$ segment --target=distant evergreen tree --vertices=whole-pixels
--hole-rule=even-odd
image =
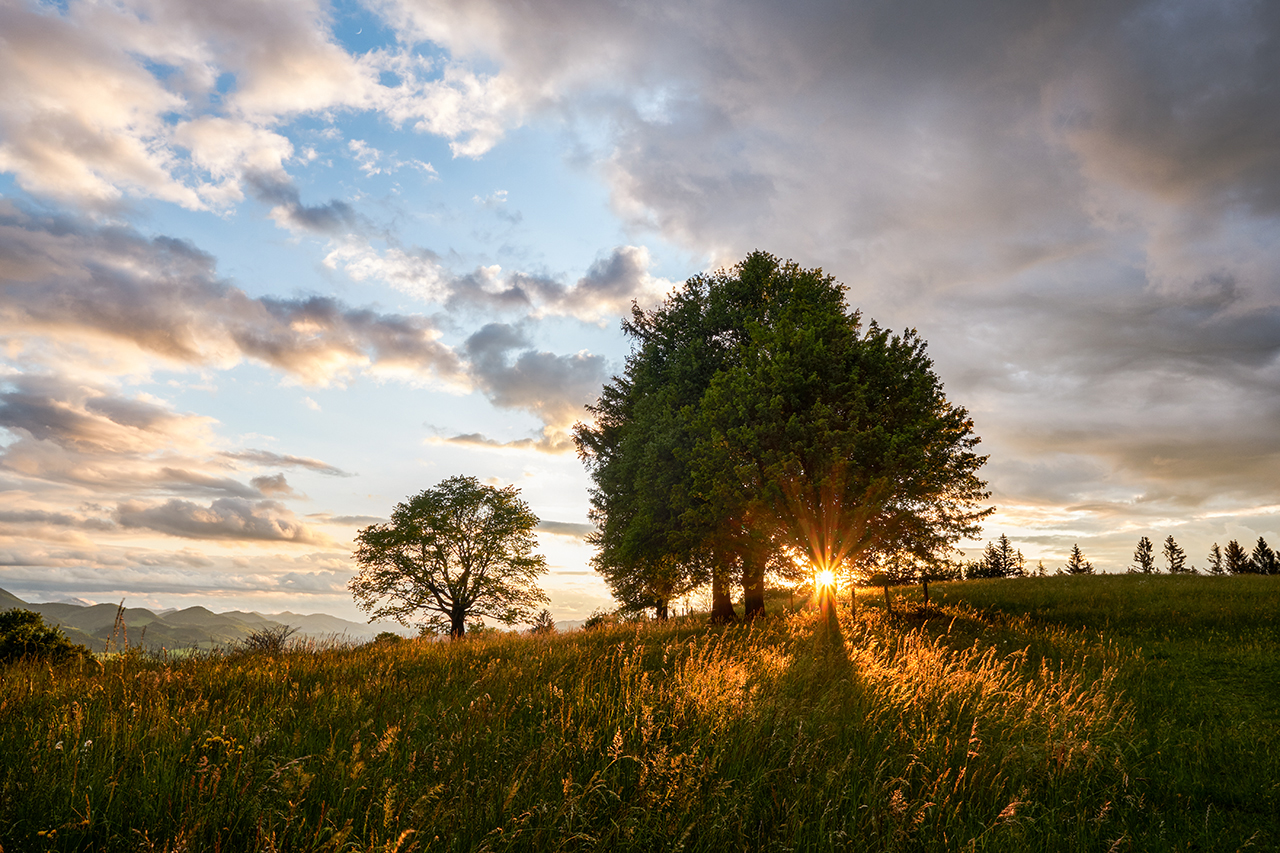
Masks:
[[[1224,560],[1222,550],[1216,542],[1211,547],[1208,558],[1208,570],[1210,574],[1217,575],[1222,575],[1225,573],[1224,566]]]
[[[988,542],[981,561],[969,565],[966,577],[973,578],[1022,577],[1026,574],[1025,559],[1020,550],[1014,549],[1006,534],[1001,534],[996,543]]]
[[[1077,543],[1073,545],[1072,550],[1066,566],[1066,573],[1074,575],[1083,574],[1095,574],[1094,568],[1090,562],[1086,561]]]
[[[1047,571],[1042,559],[1037,562],[1036,577],[1043,577],[1047,575]]]
[[[1144,535],[1140,539],[1134,553],[1134,564],[1128,568],[1129,573],[1143,573],[1150,574],[1155,571],[1153,544],[1149,538]]]
[[[1255,574],[1280,574],[1280,561],[1272,548],[1268,545],[1263,537],[1259,537],[1250,559]]]
[[[1237,541],[1233,539],[1227,545],[1224,552],[1226,570],[1231,574],[1251,573],[1252,568],[1248,554],[1244,550]]]
[[[1177,574],[1187,572],[1186,563],[1186,552],[1176,542],[1173,536],[1169,535],[1165,541],[1163,548],[1163,552],[1168,568],[1169,574]]]

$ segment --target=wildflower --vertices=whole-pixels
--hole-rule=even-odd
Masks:
[[[87,749],[92,746],[92,739],[87,739],[84,743],[82,748]]]
[[[61,740],[55,743],[54,749],[58,750],[62,750],[63,748],[63,743]]]

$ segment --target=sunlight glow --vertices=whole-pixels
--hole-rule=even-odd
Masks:
[[[819,587],[831,587],[835,586],[836,580],[834,571],[829,570],[822,570],[816,573],[816,582]]]

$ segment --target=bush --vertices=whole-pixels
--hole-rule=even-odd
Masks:
[[[535,618],[531,626],[530,633],[535,635],[546,634],[553,634],[557,632],[555,620],[549,610],[543,609]]]
[[[584,631],[616,624],[619,622],[618,616],[613,612],[602,609],[597,609],[590,614],[581,627]]]
[[[41,614],[28,610],[14,608],[0,614],[0,662],[7,662],[27,657],[45,659],[56,662],[89,655],[89,650],[84,646],[71,643],[59,628],[44,624]]]
[[[383,631],[376,635],[372,642],[376,644],[392,644],[400,642],[404,639],[401,635],[391,631]]]
[[[289,638],[299,630],[295,627],[286,625],[277,626],[255,630],[244,640],[235,647],[237,651],[252,654],[280,654],[287,650]]]

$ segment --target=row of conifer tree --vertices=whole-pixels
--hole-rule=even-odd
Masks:
[[[1211,546],[1204,572],[1189,563],[1186,552],[1170,534],[1162,547],[1163,567],[1158,566],[1153,542],[1145,535],[1139,539],[1128,573],[1153,574],[1157,573],[1225,575],[1230,574],[1280,574],[1280,559],[1263,537],[1259,537],[1251,553],[1233,539],[1223,548],[1216,542]],[[959,568],[963,578],[985,578],[1043,576],[1049,573],[1041,560],[1035,569],[1029,569],[1020,550],[1014,548],[1006,535],[1002,534],[997,541],[988,543],[981,559],[962,563]],[[1078,545],[1073,545],[1066,565],[1055,570],[1053,574],[1095,574],[1094,566],[1084,556]]]

